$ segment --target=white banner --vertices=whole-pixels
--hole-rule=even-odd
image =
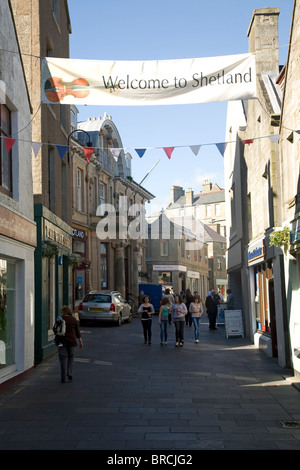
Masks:
[[[255,56],[251,54],[236,55],[207,58],[153,61],[98,61],[56,58],[43,58],[42,63],[42,103],[53,103],[87,105],[130,105],[159,105],[182,104],[247,99],[256,97],[256,83]]]

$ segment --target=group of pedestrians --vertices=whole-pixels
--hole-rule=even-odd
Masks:
[[[182,347],[184,343],[184,328],[185,324],[194,324],[195,342],[199,344],[199,326],[202,314],[203,314],[203,303],[196,291],[193,296],[188,289],[185,296],[183,293],[173,296],[168,288],[162,298],[158,318],[158,322],[160,326],[160,333],[161,345],[167,344],[168,332],[168,325],[175,324],[175,347]],[[138,311],[141,315],[141,320],[143,328],[144,338],[145,344],[151,344],[152,330],[152,316],[154,313],[154,308],[150,301],[149,297],[145,295],[143,302],[139,307]]]
[[[199,343],[199,329],[201,320],[204,310],[204,305],[196,290],[193,295],[189,289],[174,296],[171,294],[170,289],[166,289],[165,293],[162,298],[158,318],[158,322],[160,326],[160,335],[161,345],[167,344],[168,332],[168,325],[175,324],[175,347],[182,347],[184,343],[184,326],[194,326],[194,335],[195,343]],[[145,296],[138,310],[141,315],[145,344],[151,344],[152,334],[152,316],[155,312],[153,305],[151,303],[149,296]],[[211,290],[207,295],[205,302],[205,306],[209,322],[209,330],[216,330],[216,324],[218,312],[218,305],[223,303],[223,297],[221,293]],[[227,309],[233,309],[233,296],[230,289],[227,289]]]

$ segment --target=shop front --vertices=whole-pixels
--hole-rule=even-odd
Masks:
[[[86,269],[77,269],[75,266],[73,269],[73,307],[75,308],[82,302],[86,292],[87,279],[86,278]],[[72,243],[72,250],[73,254],[77,254],[79,259],[85,259],[87,256],[87,239],[86,232],[83,230],[75,227],[73,228]]]
[[[34,366],[34,264],[34,252],[36,244],[36,227],[34,223],[20,216],[5,208],[0,207],[0,324],[0,383],[26,371]]]
[[[65,222],[57,217],[44,206],[36,204],[34,208],[37,227],[37,247],[35,253],[35,283],[36,287],[35,292],[35,362],[39,363],[46,357],[53,352],[55,347],[53,343],[54,336],[52,328],[56,318],[59,315],[61,306],[66,305],[72,305],[72,268],[70,264],[70,256],[72,252],[72,228]]]
[[[172,285],[174,293],[179,293],[186,290],[186,278],[187,268],[182,265],[153,265],[152,270],[152,283],[159,283],[163,284]]]
[[[254,334],[254,341],[262,350],[263,348],[269,357],[278,357],[277,346],[276,320],[274,288],[273,263],[272,258],[267,259],[264,238],[260,238],[253,243],[248,248],[248,263],[250,286],[251,291],[250,300],[250,310],[252,313],[252,322]]]

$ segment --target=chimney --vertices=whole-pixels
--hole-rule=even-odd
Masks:
[[[193,198],[194,194],[192,188],[188,188],[186,191],[186,205],[192,205],[193,203]]]
[[[210,192],[212,188],[212,182],[211,184],[210,180],[205,180],[202,187],[202,191],[203,193],[206,192]]]
[[[182,187],[180,186],[173,186],[171,189],[171,203],[175,203],[182,195],[183,197],[185,193]]]
[[[280,8],[263,8],[254,10],[247,33],[249,40],[249,52],[256,53],[256,73],[267,72],[272,72],[270,71],[279,72],[279,60],[278,37],[278,17],[280,12]]]

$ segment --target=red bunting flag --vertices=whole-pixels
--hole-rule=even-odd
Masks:
[[[247,139],[242,141],[244,145],[247,144],[252,144],[254,141],[254,139]]]
[[[17,139],[5,138],[4,139],[4,140],[6,148],[7,153],[9,153],[16,140]]]
[[[168,158],[170,159],[173,151],[175,147],[163,147],[164,150]]]
[[[94,147],[83,147],[84,152],[86,156],[87,161],[90,162],[91,157],[94,151]]]

